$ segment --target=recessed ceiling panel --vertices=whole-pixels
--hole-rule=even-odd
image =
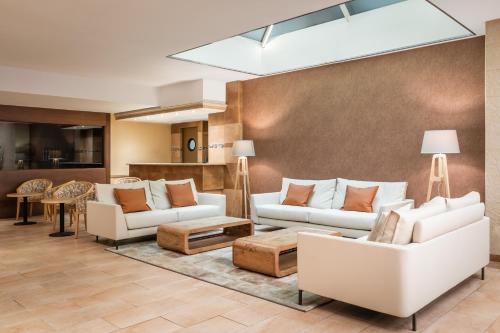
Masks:
[[[439,42],[473,36],[471,31],[426,0],[353,0],[342,4],[280,22],[232,37],[170,56],[172,58],[258,75],[267,75],[315,66]]]

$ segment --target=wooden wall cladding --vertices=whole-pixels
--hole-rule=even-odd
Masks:
[[[245,81],[243,85],[243,138],[254,140],[257,157],[249,158],[252,189],[253,193],[279,191],[282,177],[320,179],[343,177],[353,179],[409,182],[407,195],[420,203],[425,199],[431,156],[419,154],[424,131],[430,129],[457,129],[461,153],[448,156],[452,196],[459,196],[473,190],[479,191],[484,199],[485,177],[485,44],[484,37],[473,38],[363,59]]]
[[[193,178],[198,191],[205,192],[221,192],[224,188],[224,165],[192,164],[181,165],[183,164],[171,165],[153,164],[149,165],[145,164],[131,164],[129,167],[129,175],[133,177],[138,177],[142,179],[153,180],[165,179],[168,180],[180,180]]]
[[[0,170],[0,213],[0,218],[12,217],[15,216],[15,206],[16,200],[5,198],[6,193],[14,192],[18,185],[27,180],[37,178],[44,178],[51,179],[55,186],[70,180],[84,180],[97,183],[105,183],[109,182],[110,149],[110,114],[105,113],[67,110],[0,105],[0,121],[64,124],[73,125],[91,125],[104,126],[104,168],[66,169],[40,169],[18,170]]]

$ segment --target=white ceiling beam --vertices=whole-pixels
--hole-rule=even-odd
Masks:
[[[340,4],[339,6],[347,22],[349,22],[351,16],[349,11],[345,4]]]

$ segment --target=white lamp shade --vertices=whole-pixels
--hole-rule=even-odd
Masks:
[[[234,142],[232,152],[233,156],[240,156],[240,157],[244,156],[248,157],[249,156],[255,156],[255,151],[254,147],[253,140],[238,140]]]
[[[460,153],[459,145],[456,130],[427,130],[424,134],[421,151],[422,154],[435,154],[444,153],[442,154],[451,153]]]

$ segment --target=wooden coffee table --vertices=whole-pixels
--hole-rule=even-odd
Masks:
[[[276,277],[283,277],[297,272],[297,236],[298,232],[308,232],[341,236],[340,232],[302,227],[292,227],[290,228],[268,232],[252,236],[237,239],[233,244],[233,264],[238,267]]]
[[[222,216],[205,218],[160,225],[157,231],[157,241],[158,245],[166,249],[183,253],[189,255],[221,248],[231,246],[234,240],[246,236],[253,235],[254,228],[251,220],[239,218]],[[217,232],[197,236],[196,234],[209,232],[213,231]]]

